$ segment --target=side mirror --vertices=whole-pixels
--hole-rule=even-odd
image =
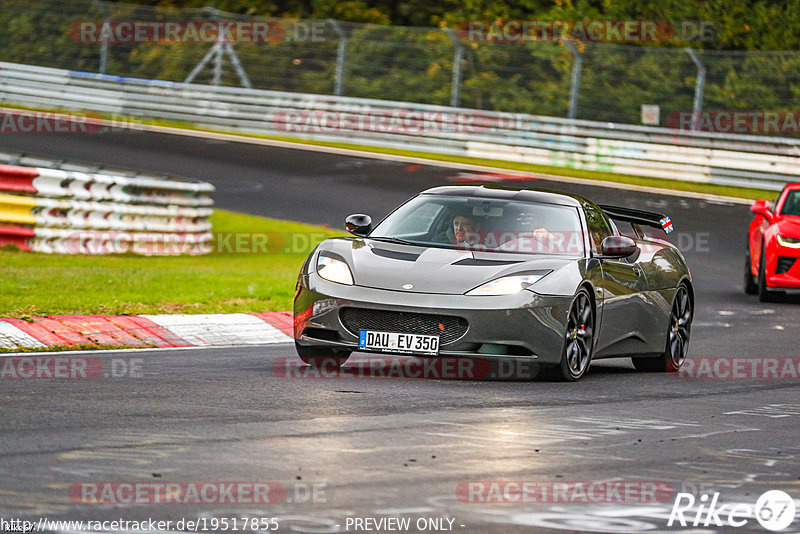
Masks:
[[[626,236],[609,236],[602,241],[601,248],[601,256],[608,258],[624,258],[632,255],[637,252],[638,248],[636,243],[633,239]]]
[[[349,216],[345,220],[345,227],[347,231],[354,235],[364,237],[372,230],[372,220],[368,215],[362,214],[354,214]]]
[[[750,209],[755,214],[764,216],[768,221],[772,221],[773,217],[769,202],[765,200],[760,200],[753,202]]]

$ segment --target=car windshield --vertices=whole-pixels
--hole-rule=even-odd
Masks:
[[[465,198],[448,196],[420,195],[403,205],[381,222],[370,234],[370,238],[434,247],[478,250],[491,252],[582,256],[584,252],[584,242],[578,208],[550,204],[469,197]]]
[[[800,190],[795,190],[788,193],[781,212],[781,215],[787,215],[800,216]]]

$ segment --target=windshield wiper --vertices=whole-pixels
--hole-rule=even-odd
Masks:
[[[370,239],[399,244],[422,246],[422,244],[415,242],[413,242],[394,237],[387,237],[379,236],[375,237],[371,236],[366,237]]]

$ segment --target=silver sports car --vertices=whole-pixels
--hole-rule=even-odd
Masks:
[[[324,240],[307,258],[298,277],[294,305],[294,333],[297,352],[306,363],[342,365],[354,350],[426,357],[512,359],[535,363],[542,375],[571,382],[585,374],[592,359],[629,356],[638,370],[675,372],[687,356],[694,305],[694,293],[690,272],[680,251],[666,240],[655,238],[650,227],[669,233],[673,223],[664,215],[626,208],[601,206],[575,195],[540,190],[482,186],[446,186],[429,189],[412,198],[375,225],[367,215],[350,215],[345,224],[352,236]]]

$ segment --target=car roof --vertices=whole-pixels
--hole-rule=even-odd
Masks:
[[[544,203],[583,208],[590,208],[602,211],[599,207],[592,202],[578,195],[536,188],[518,188],[495,185],[453,185],[435,187],[424,191],[419,194],[424,195],[457,196],[466,197],[509,200]]]

